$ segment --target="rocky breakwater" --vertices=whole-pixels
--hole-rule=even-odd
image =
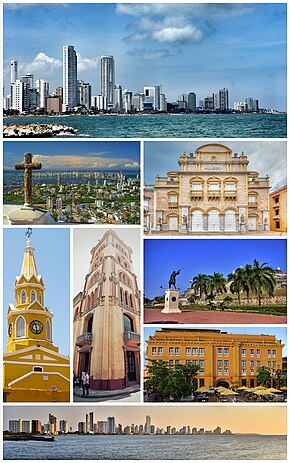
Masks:
[[[3,138],[29,137],[45,137],[64,136],[76,134],[77,130],[72,127],[64,125],[56,124],[20,124],[22,125],[15,124],[3,125]]]

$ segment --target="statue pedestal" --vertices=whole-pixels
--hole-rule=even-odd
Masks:
[[[22,206],[10,213],[8,216],[9,223],[12,225],[33,225],[37,224],[44,225],[55,224],[55,222],[48,212],[32,206],[28,207]]]
[[[185,224],[181,224],[179,227],[179,233],[187,234],[188,230],[187,229],[187,225]]]
[[[166,289],[165,294],[165,306],[161,313],[181,313],[181,311],[179,308],[179,290],[171,289]]]

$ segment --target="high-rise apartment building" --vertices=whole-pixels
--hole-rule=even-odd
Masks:
[[[87,109],[87,110],[91,108],[91,85],[88,83],[83,82],[85,81],[79,80],[78,83],[78,104]]]
[[[49,82],[43,79],[37,79],[35,82],[35,86],[37,91],[39,95],[39,107],[41,108],[45,108],[45,99],[49,94]]]
[[[110,434],[115,434],[115,417],[113,416],[109,416],[107,419],[107,433]]]
[[[18,62],[13,60],[12,59],[10,66],[10,82],[11,84],[15,82],[18,78]]]
[[[120,84],[116,84],[114,90],[114,111],[120,113],[121,113],[123,109],[122,94],[122,87]]]
[[[194,92],[190,92],[188,95],[187,106],[188,104],[188,110],[194,112],[196,111],[196,94]]]
[[[78,102],[77,72],[77,56],[73,46],[69,45],[63,46],[63,111],[70,110],[77,106]]]
[[[103,55],[100,59],[100,91],[102,96],[107,98],[108,108],[106,109],[114,109],[114,100],[115,78],[115,66],[114,57],[110,55]]]

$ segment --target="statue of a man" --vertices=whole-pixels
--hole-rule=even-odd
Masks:
[[[169,283],[169,288],[170,290],[172,285],[173,286],[175,290],[176,288],[177,290],[176,285],[176,276],[180,274],[180,270],[176,271],[178,272],[175,271],[174,270],[170,276]]]

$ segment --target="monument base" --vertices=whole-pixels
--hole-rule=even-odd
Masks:
[[[166,289],[165,294],[165,306],[161,313],[181,313],[181,311],[179,308],[179,290],[175,289]]]
[[[38,224],[43,225],[53,224],[56,222],[53,218],[49,213],[45,211],[32,206],[32,207],[23,206],[15,210],[8,215],[8,220],[11,225],[34,225]]]

